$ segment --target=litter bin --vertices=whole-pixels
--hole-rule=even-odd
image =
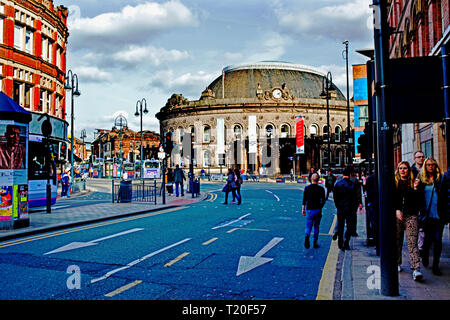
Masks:
[[[200,191],[200,184],[199,180],[194,180],[193,186],[193,190],[194,194],[199,195]]]
[[[119,194],[119,202],[131,202],[132,196],[132,181],[130,180],[122,180],[120,181]]]

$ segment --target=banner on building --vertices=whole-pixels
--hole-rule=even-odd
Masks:
[[[299,115],[296,119],[296,154],[304,154],[304,118],[300,116]]]
[[[256,121],[256,115],[252,115],[248,117],[249,121],[248,127],[249,147],[249,153],[257,153],[257,140]]]
[[[224,154],[225,152],[225,144],[224,119],[222,118],[218,118],[217,121],[217,154]]]

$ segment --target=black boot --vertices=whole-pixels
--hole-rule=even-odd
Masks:
[[[318,240],[314,240],[313,244],[313,248],[319,248]]]
[[[344,249],[346,250],[350,250],[349,241],[347,238],[344,243]]]
[[[305,236],[305,238],[304,245],[306,249],[309,249],[310,247],[309,236]]]
[[[427,254],[423,253],[422,256],[422,262],[423,266],[427,267],[429,264],[429,256]]]

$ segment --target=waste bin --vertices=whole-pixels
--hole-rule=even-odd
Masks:
[[[193,190],[194,194],[198,195],[200,192],[200,184],[198,180],[194,180],[193,186]]]
[[[130,180],[121,180],[120,183],[119,192],[119,196],[120,202],[131,202],[132,196],[132,181]]]

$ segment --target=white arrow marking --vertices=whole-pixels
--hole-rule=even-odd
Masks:
[[[131,262],[125,266],[115,269],[107,273],[103,276],[99,278],[91,280],[91,283],[93,283],[107,279],[107,278],[116,273],[120,271],[125,270],[134,266],[143,261],[160,253],[191,240],[191,238],[187,238],[178,242],[156,251],[153,252],[143,257],[138,259]]]
[[[281,238],[275,237],[258,252],[254,257],[246,256],[241,256],[239,262],[237,271],[236,276],[238,276],[273,260],[273,258],[266,258],[262,256],[285,238]]]
[[[276,198],[279,203],[280,199],[277,195],[272,192],[268,190],[264,190],[267,192],[271,194]]]
[[[98,243],[99,242],[113,238],[127,234],[143,230],[145,230],[141,228],[137,228],[133,229],[130,229],[130,230],[115,234],[101,238],[87,242],[73,242],[69,244],[56,249],[46,253],[44,255],[52,254],[66,251],[73,250],[86,247],[91,246],[97,245]]]

